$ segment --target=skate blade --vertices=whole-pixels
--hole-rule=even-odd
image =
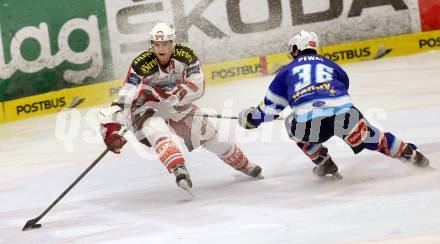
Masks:
[[[253,179],[258,180],[265,179],[264,175],[261,174],[255,177],[252,177]]]
[[[427,165],[422,167],[413,164],[412,166],[416,169],[420,171],[437,171],[437,168],[435,168],[430,164]]]
[[[343,176],[338,172],[331,174],[323,175],[323,176],[316,173],[315,167],[313,170],[314,175],[315,175],[320,178],[329,179],[335,179],[339,180],[343,179]]]
[[[190,196],[194,198],[194,196],[190,190],[188,189],[186,189],[186,190]]]
[[[322,176],[317,175],[318,177],[322,179],[333,180],[342,180],[343,178],[343,176],[341,174],[337,173],[333,174],[329,174]]]
[[[178,184],[179,187],[188,192],[191,197],[195,197],[194,196],[191,191],[191,187],[189,187],[188,182],[185,180],[180,180]]]
[[[343,177],[339,172],[335,172],[337,173],[331,174],[331,177],[338,180],[342,180],[343,178]]]
[[[435,168],[430,164],[425,167],[425,168],[432,171],[437,171],[437,168]]]

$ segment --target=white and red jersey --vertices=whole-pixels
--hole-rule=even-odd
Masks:
[[[176,44],[168,65],[164,67],[160,65],[157,57],[151,48],[134,59],[117,99],[113,102],[113,106],[106,113],[100,112],[104,117],[101,122],[101,133],[105,139],[123,127],[113,124],[130,124],[133,133],[137,140],[148,147],[153,147],[162,162],[171,173],[176,165],[185,164],[181,151],[173,141],[170,134],[174,134],[182,138],[189,152],[202,145],[208,150],[216,154],[226,163],[235,169],[250,175],[248,168],[251,164],[240,149],[232,143],[226,142],[219,142],[217,130],[207,117],[197,116],[190,116],[188,112],[193,111],[197,113],[201,111],[193,102],[201,97],[204,92],[204,76],[197,57],[190,48],[182,44]],[[109,133],[108,128],[115,128]]]
[[[182,44],[176,44],[168,65],[164,66],[160,65],[157,57],[151,48],[144,52],[134,59],[130,67],[123,85],[119,93],[118,97],[113,103],[125,108],[129,108],[133,114],[137,109],[144,107],[160,110],[167,110],[172,113],[172,110],[180,112],[190,110],[192,102],[200,98],[204,92],[204,75],[199,61],[193,50],[187,46]],[[164,100],[171,96],[175,99],[171,105]],[[152,95],[152,91],[161,97],[159,101]]]

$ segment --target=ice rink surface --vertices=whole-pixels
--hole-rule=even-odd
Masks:
[[[135,142],[131,136],[121,155],[108,154],[71,192],[40,221],[42,228],[24,232],[20,231],[26,221],[37,216],[105,149],[97,133],[97,125],[93,119],[98,108],[86,109],[70,114],[76,119],[64,121],[62,116],[53,115],[0,125],[0,243],[150,243],[354,243],[440,243],[440,88],[440,51],[425,54],[344,65],[351,79],[350,91],[354,102],[374,124],[393,133],[405,141],[412,142],[431,160],[432,168],[420,169],[374,152],[363,152],[356,156],[339,138],[325,143],[345,179],[339,181],[318,179],[311,172],[313,164],[287,137],[282,120],[250,131],[235,127],[235,121],[211,119],[220,128],[222,136],[234,138],[252,161],[262,166],[264,179],[252,179],[233,170],[207,151],[184,152],[193,183],[194,199],[176,186],[174,178],[147,150]],[[261,77],[207,88],[205,95],[197,104],[206,110],[227,114],[236,114],[243,108],[257,105],[273,77]],[[69,132],[67,138],[60,139]]]

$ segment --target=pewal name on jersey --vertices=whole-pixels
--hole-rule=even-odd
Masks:
[[[304,57],[300,57],[298,60],[298,62],[307,61],[312,61],[319,60],[317,61],[322,61],[324,60],[320,57],[316,56],[302,56]]]

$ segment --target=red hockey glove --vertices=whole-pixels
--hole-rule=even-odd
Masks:
[[[122,136],[118,134],[119,130],[121,129],[121,125],[116,123],[108,123],[102,125],[103,129],[104,142],[109,150],[117,154],[119,154],[122,147],[126,144],[127,140]]]

